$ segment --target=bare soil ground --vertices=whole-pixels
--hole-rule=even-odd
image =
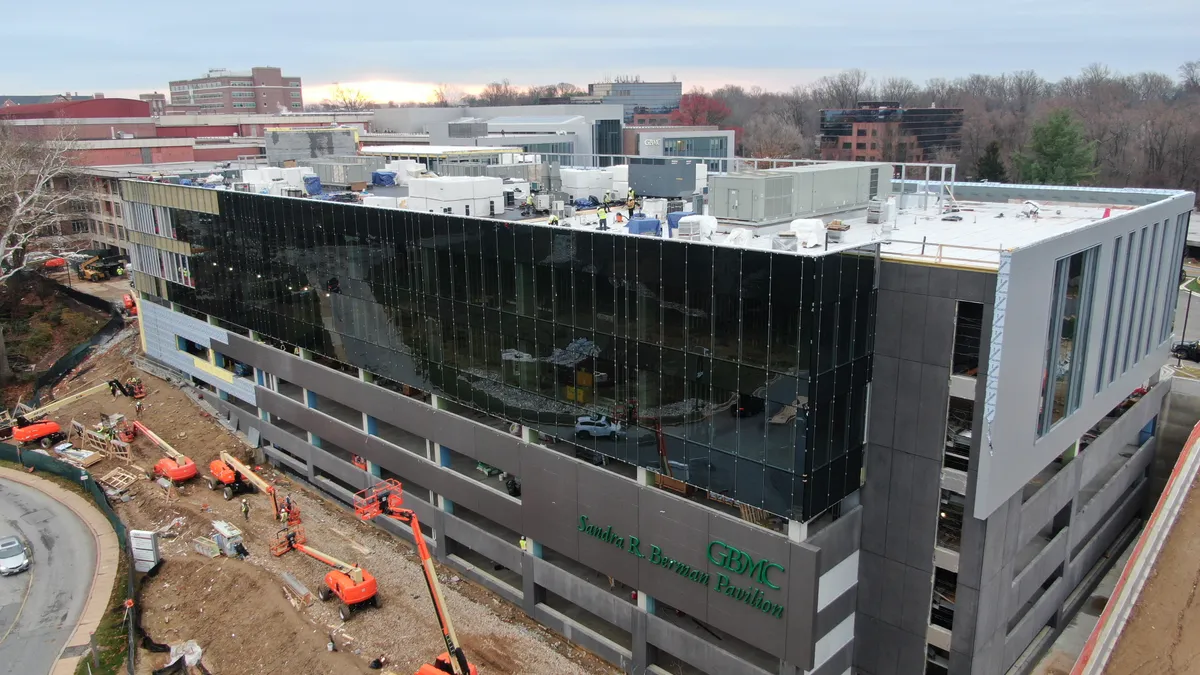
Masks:
[[[292,572],[315,596],[329,567],[295,550],[276,558],[267,549],[279,531],[267,494],[247,494],[252,510],[247,522],[240,513],[240,497],[228,502],[203,484],[208,465],[222,450],[248,460],[247,447],[174,386],[134,368],[129,360],[137,335],[94,361],[86,377],[59,388],[58,397],[112,377],[142,376],[148,390],[140,420],[177,450],[193,458],[202,473],[171,496],[150,480],[139,480],[129,489],[130,501],[114,503],[123,520],[133,529],[158,529],[182,519],[160,543],[164,564],[158,575],[144,583],[141,599],[144,629],[158,642],[175,643],[195,639],[205,651],[205,664],[215,673],[243,675],[365,673],[368,660],[385,653],[395,673],[410,673],[445,650],[414,550],[406,544],[266,466],[260,474],[299,504],[309,545],[349,562],[360,564],[377,578],[382,607],[361,610],[343,624],[336,614],[336,602],[314,604],[298,612],[285,598],[279,573]],[[617,673],[611,666],[528,619],[521,610],[439,566],[450,613],[469,659],[486,675]],[[211,535],[213,520],[224,520],[242,528],[251,557],[244,561],[225,558],[210,559],[192,550],[192,538]],[[103,392],[86,398],[52,415],[64,427],[73,419],[91,427],[105,415],[119,412],[134,420],[133,400]],[[150,468],[162,455],[147,439],[140,437],[134,442],[132,466],[111,458],[89,468],[97,478],[114,468]],[[147,653],[139,666],[162,667],[163,656]],[[331,653],[325,648],[331,634],[340,651]]]
[[[1106,675],[1135,675],[1200,673],[1200,617],[1200,605],[1197,601],[1197,589],[1200,584],[1200,499],[1193,483],[1186,501],[1135,607],[1128,620],[1106,669]]]

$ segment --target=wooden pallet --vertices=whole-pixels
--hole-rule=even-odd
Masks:
[[[111,439],[108,444],[108,448],[105,453],[109,457],[121,460],[127,463],[131,463],[130,445],[126,442],[115,439]]]
[[[81,423],[75,420],[71,420],[70,423],[67,441],[79,446],[83,445],[85,438],[85,426]]]
[[[108,449],[109,438],[99,432],[91,430],[85,430],[83,439],[85,449],[101,453],[106,453]]]
[[[121,492],[125,490],[131,485],[138,480],[138,477],[123,468],[118,467],[98,479],[98,482],[114,491]]]

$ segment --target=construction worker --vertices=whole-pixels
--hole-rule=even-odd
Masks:
[[[559,225],[559,218],[555,215],[551,215],[548,221],[548,225],[553,226]]]
[[[599,231],[606,231],[610,228],[607,227],[607,211],[604,206],[601,206],[597,209],[596,214],[599,220]]]
[[[247,499],[243,498],[241,501],[241,512],[247,522],[249,518],[250,508]]]
[[[628,200],[626,204],[627,211],[628,215],[628,219],[632,220],[634,211],[636,208],[636,200],[631,196]]]
[[[635,190],[631,187],[630,187],[627,194],[627,200],[631,201],[636,199],[636,195]]]
[[[608,205],[610,201],[611,197],[611,190],[605,189],[603,195],[603,204]]]
[[[115,400],[117,393],[117,387],[115,383],[110,381],[109,384],[110,393]]]
[[[116,268],[116,275],[119,276],[124,276],[124,270],[125,272],[123,265],[121,265]]]
[[[526,198],[525,204],[527,212],[527,215],[532,215],[534,211],[534,197],[532,193],[529,193]]]
[[[288,510],[285,508],[280,508],[279,519],[282,524],[286,525],[288,521]]]
[[[139,419],[142,412],[143,407],[141,400],[135,400],[135,417]]]
[[[519,540],[519,544],[520,548],[523,552],[527,551],[527,541],[525,536],[521,536]]]

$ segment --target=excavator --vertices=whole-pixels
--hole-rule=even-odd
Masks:
[[[324,585],[318,592],[318,597],[324,602],[335,596],[339,599],[338,614],[342,621],[349,620],[353,612],[365,606],[380,607],[380,601],[376,579],[368,572],[357,565],[344,562],[307,545],[306,537],[302,526],[289,526],[280,530],[279,537],[270,548],[272,554],[278,557],[292,550],[297,550],[333,568],[325,576]]]
[[[20,443],[37,443],[43,448],[48,448],[66,438],[59,424],[50,420],[41,420],[44,416],[62,407],[91,395],[112,387],[126,396],[134,396],[131,390],[114,379],[93,386],[60,399],[55,400],[40,408],[20,410],[23,406],[19,405],[12,415],[0,410],[0,440],[11,438]],[[143,386],[141,396],[145,396]]]
[[[140,422],[135,421],[132,426],[135,431],[145,436],[161,449],[167,457],[159,460],[154,466],[153,472],[156,477],[163,476],[176,483],[186,481],[198,475],[198,470],[193,460],[180,453]]]
[[[205,479],[210,490],[222,489],[224,500],[231,500],[236,494],[253,492],[257,490],[270,495],[272,502],[272,516],[279,514],[281,509],[276,488],[235,457],[226,452],[221,452],[218,459],[213,460],[209,466],[210,476]],[[288,524],[294,526],[300,524],[300,510],[293,502],[288,510]]]
[[[387,479],[355,494],[353,504],[356,513],[361,520],[369,522],[380,515],[408,525],[411,529],[420,559],[426,582],[447,650],[436,658],[434,663],[422,665],[416,675],[478,675],[477,668],[468,662],[458,640],[446,608],[445,599],[427,546],[423,537],[417,515],[411,510],[403,508],[403,495],[401,483],[394,479]]]

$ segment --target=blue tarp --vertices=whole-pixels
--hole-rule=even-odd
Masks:
[[[653,234],[661,237],[661,224],[659,220],[654,218],[636,217],[628,221],[627,229],[630,234]]]
[[[695,214],[683,212],[673,212],[667,214],[668,227],[673,230],[678,229],[680,220],[684,217]]]
[[[304,175],[304,181],[306,192],[310,195],[316,195],[321,194],[322,190],[321,182],[319,176],[315,175]]]
[[[390,171],[374,171],[372,174],[372,184],[378,186],[395,186],[396,184],[395,180],[396,172]]]

